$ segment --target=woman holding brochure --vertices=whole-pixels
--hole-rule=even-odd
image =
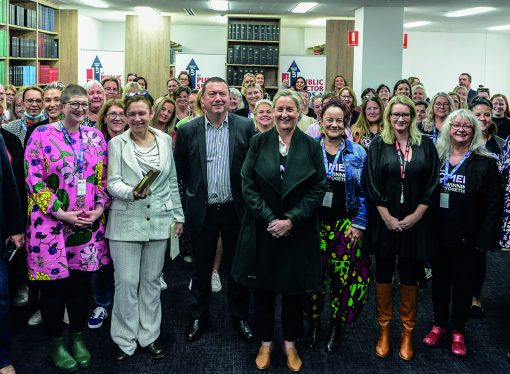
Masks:
[[[162,358],[165,353],[157,341],[160,331],[161,317],[160,284],[159,278],[163,267],[165,254],[170,233],[171,223],[176,222],[176,236],[181,235],[184,218],[179,195],[175,166],[172,154],[172,138],[163,132],[149,126],[153,114],[149,99],[142,95],[134,95],[126,99],[125,114],[129,127],[127,131],[111,140],[109,148],[108,190],[113,197],[107,228],[106,236],[110,241],[111,253],[115,269],[115,294],[112,314],[111,337],[118,347],[115,351],[113,358],[116,363],[121,364],[136,351],[137,343],[146,350],[155,359]],[[148,177],[152,174],[159,174],[153,179]]]

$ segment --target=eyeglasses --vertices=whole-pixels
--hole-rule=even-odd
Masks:
[[[118,92],[118,88],[114,87],[105,87],[104,90],[107,91],[111,91]]]
[[[118,117],[121,120],[125,118],[125,114],[124,113],[120,113],[110,112],[112,113],[107,113],[107,117],[111,120],[113,120]]]
[[[341,98],[345,100],[349,100],[353,99],[353,97],[349,95],[348,96],[340,95],[340,99]]]
[[[14,107],[18,108],[22,108],[23,107],[23,103],[18,103],[14,105],[16,106]]]
[[[451,128],[455,130],[459,130],[461,129],[467,132],[469,132],[473,130],[473,127],[470,125],[469,125],[451,124]]]
[[[16,95],[13,93],[6,93],[5,95],[9,97],[13,97]]]
[[[30,104],[30,105],[34,103],[38,104],[38,105],[42,104],[43,100],[41,99],[35,99],[29,98],[31,99],[26,99],[23,101]]]
[[[392,119],[397,120],[401,117],[404,119],[410,119],[411,115],[410,113],[392,113],[390,114]]]
[[[145,91],[129,92],[125,94],[126,98],[128,97],[141,96],[149,98],[150,96],[149,92],[144,90]]]
[[[434,102],[434,107],[440,108],[441,107],[450,107],[450,104],[448,103],[442,103],[436,102],[435,104]]]
[[[67,102],[69,103],[64,103],[64,105],[67,104],[69,104],[70,107],[75,110],[79,109],[81,107],[82,109],[86,109],[89,107],[89,103],[87,102]]]

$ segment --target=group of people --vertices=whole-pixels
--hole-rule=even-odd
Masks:
[[[329,93],[311,98],[303,76],[268,99],[263,77],[246,74],[240,91],[229,87],[221,77],[210,77],[199,90],[191,90],[187,72],[167,81],[168,95],[153,100],[145,79],[130,73],[125,88],[113,77],[80,85],[56,82],[44,87],[30,86],[17,93],[14,87],[0,87],[3,110],[0,144],[2,192],[0,235],[9,261],[0,261],[0,373],[15,372],[7,355],[9,306],[7,271],[14,299],[29,283],[49,339],[49,361],[64,373],[88,367],[92,361],[83,334],[86,327],[98,328],[111,313],[111,336],[115,346],[112,360],[121,365],[141,347],[157,360],[166,354],[160,342],[162,273],[169,244],[180,240],[181,255],[192,257],[190,320],[184,340],[198,341],[207,329],[211,296],[221,272],[227,280],[227,299],[232,325],[245,341],[261,340],[255,364],[260,371],[269,368],[275,344],[276,295],[281,295],[282,346],[290,371],[301,371],[302,363],[295,342],[304,336],[304,345],[313,350],[321,338],[321,322],[328,285],[330,289],[325,350],[329,353],[340,349],[342,324],[354,324],[368,298],[373,272],[379,333],[374,353],[381,358],[390,355],[390,327],[393,316],[393,274],[398,273],[401,338],[399,357],[412,360],[418,288],[426,282],[425,267],[431,267],[433,318],[431,329],[422,342],[433,348],[450,333],[452,354],[461,357],[468,355],[464,339],[468,317],[482,315],[481,294],[486,269],[485,252],[510,246],[510,214],[507,207],[510,196],[510,114],[506,97],[500,93],[488,98],[488,88],[472,93],[469,74],[461,74],[457,89],[428,98],[424,86],[414,77],[396,82],[392,93],[387,85],[363,90],[361,103],[343,75],[336,76]],[[250,297],[254,302],[254,330],[250,324]],[[63,320],[69,324],[69,345],[65,344]]]

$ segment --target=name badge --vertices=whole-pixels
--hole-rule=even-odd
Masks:
[[[448,209],[449,207],[449,194],[447,193],[442,192],[441,194],[440,192],[440,208],[443,208]]]
[[[86,195],[86,180],[80,179],[79,178],[77,185],[77,194],[78,196],[82,196]]]
[[[322,205],[325,207],[331,208],[332,206],[333,196],[333,192],[329,191],[327,191],[323,199]]]

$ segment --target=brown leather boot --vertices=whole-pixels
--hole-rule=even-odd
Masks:
[[[375,351],[377,356],[382,357],[388,356],[390,352],[390,323],[391,323],[393,307],[392,302],[392,284],[380,284],[376,282],[375,284],[376,296],[377,319],[379,327],[379,336]]]
[[[402,359],[407,361],[412,359],[414,355],[412,343],[412,337],[416,322],[416,310],[418,286],[412,286],[400,285],[400,317],[402,324],[401,342],[399,355]]]

